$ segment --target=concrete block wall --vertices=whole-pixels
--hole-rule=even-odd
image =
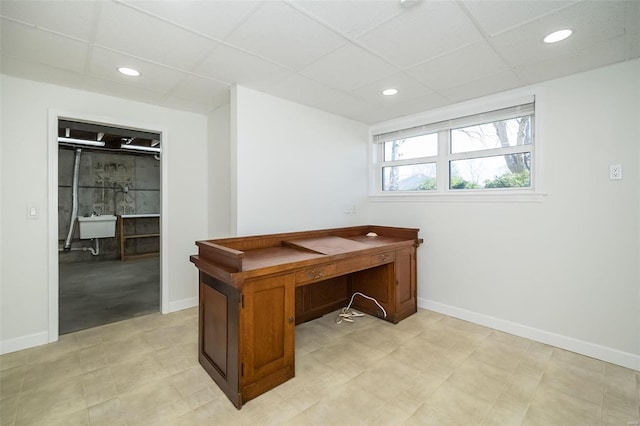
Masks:
[[[160,162],[151,155],[120,154],[83,148],[81,153],[78,194],[78,216],[90,215],[94,212],[98,214],[156,214],[160,212]],[[58,231],[60,247],[63,246],[69,230],[72,207],[72,188],[74,157],[74,149],[60,146],[58,160]],[[60,252],[60,262],[95,261],[119,259],[119,241],[117,237],[100,239],[100,256],[92,256],[89,251]],[[143,252],[153,251],[159,243],[158,238],[136,240],[137,249]],[[91,240],[80,240],[77,221],[71,247],[91,246]],[[141,222],[145,229],[136,232],[152,232],[150,228],[153,224]]]

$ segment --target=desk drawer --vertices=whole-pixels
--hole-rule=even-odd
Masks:
[[[395,251],[389,251],[391,252],[386,252],[377,254],[371,256],[371,264],[374,265],[387,263],[392,262],[395,260]]]
[[[325,279],[335,275],[336,265],[334,264],[328,264],[307,268],[302,270],[296,273],[295,280],[297,284],[305,283]]]

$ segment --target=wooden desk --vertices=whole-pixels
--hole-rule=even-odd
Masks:
[[[294,346],[295,324],[316,318],[347,305],[353,293],[359,291],[376,299],[387,312],[386,320],[395,323],[417,312],[416,283],[416,249],[422,240],[418,238],[418,229],[374,226],[359,226],[346,228],[231,238],[196,242],[198,253],[189,259],[199,268],[199,362],[238,409],[245,403],[293,377],[295,373]],[[382,318],[382,312],[372,301],[356,297],[352,306],[363,312]],[[378,236],[367,236],[371,231]]]

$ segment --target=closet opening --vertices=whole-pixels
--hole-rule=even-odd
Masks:
[[[58,331],[61,335],[160,311],[161,281],[160,277],[161,201],[161,135],[156,133],[64,119],[58,119]]]

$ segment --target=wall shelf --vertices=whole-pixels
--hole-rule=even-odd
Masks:
[[[122,261],[136,259],[150,258],[159,256],[159,242],[154,251],[146,251],[142,253],[134,252],[132,253],[127,251],[131,245],[127,245],[127,242],[141,239],[156,238],[160,238],[159,214],[128,214],[128,215],[118,215],[118,226],[120,242],[120,258]]]

